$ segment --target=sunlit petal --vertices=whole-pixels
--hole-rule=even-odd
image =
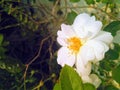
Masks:
[[[79,15],[75,18],[75,19],[72,26],[76,33],[80,38],[85,38],[88,32],[84,30],[84,25],[90,20],[90,16],[88,14],[84,13]]]
[[[92,40],[89,41],[85,44],[89,46],[92,48],[93,48],[94,51],[93,52],[95,55],[97,61],[98,59],[98,61],[103,59],[105,54],[105,51],[106,53],[109,49],[109,47],[104,43],[100,41]]]
[[[76,65],[77,72],[81,75],[79,76],[82,76],[89,75],[91,71],[91,63],[87,63],[86,66],[83,62],[83,61],[79,55],[77,58]]]
[[[83,25],[90,19],[90,16],[88,14],[84,13],[83,14],[79,14],[75,19],[73,23],[73,27],[75,28]]]
[[[111,33],[103,31],[99,31],[101,32],[93,39],[98,40],[104,42],[104,43],[109,44],[112,42],[113,38],[113,35],[112,37]]]
[[[63,32],[66,37],[67,38],[72,37],[76,35],[73,29],[70,25],[62,24],[61,27],[62,32]]]
[[[83,45],[85,46],[82,46],[80,51],[79,54],[81,56],[82,60],[85,65],[90,61],[94,60],[95,59],[95,55],[94,50],[91,46],[87,45]]]
[[[67,46],[66,39],[64,38],[57,37],[57,42],[62,46]]]
[[[71,53],[68,48],[64,47],[61,47],[59,51],[58,52],[58,56],[57,60],[58,64],[61,64],[59,65],[64,66],[66,64],[70,66],[73,66],[75,63],[75,55],[71,54]]]
[[[102,23],[99,21],[88,21],[84,27],[85,31],[87,31],[89,34],[90,35],[86,38],[92,38],[97,35],[99,31],[100,31],[102,27]]]

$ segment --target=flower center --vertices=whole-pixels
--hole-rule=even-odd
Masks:
[[[73,37],[68,39],[67,38],[68,46],[68,47],[72,52],[73,53],[77,54],[78,53],[80,48],[82,45],[80,40],[81,39],[77,37]]]

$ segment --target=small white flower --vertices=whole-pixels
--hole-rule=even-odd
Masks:
[[[57,61],[62,67],[66,64],[72,67],[73,66],[75,66],[76,71],[78,72],[82,79],[82,80],[88,82],[86,81],[93,83],[97,88],[100,83],[100,81],[99,79],[95,79],[98,80],[94,83],[92,80],[93,77],[98,78],[98,77],[94,75],[90,76],[91,70],[91,62],[95,63],[103,59],[105,54],[109,49],[109,46],[112,42],[113,38],[110,32],[101,31],[102,25],[103,24],[99,21],[96,21],[94,16],[91,17],[91,16],[85,13],[82,14],[79,14],[75,19],[72,25],[68,25],[62,24],[61,27],[61,31],[60,29],[57,33],[58,37],[57,38],[58,43],[62,46],[58,51],[58,56]],[[87,77],[89,78],[84,78]],[[97,85],[94,84],[96,83]]]
[[[73,25],[68,25],[62,24],[61,27],[61,31],[60,29],[57,33],[58,37],[57,38],[58,43],[62,46],[58,52],[58,56],[57,61],[61,66],[64,66],[66,64],[70,66],[76,65],[75,64],[80,60],[82,61],[85,66],[89,61],[94,62],[96,62],[103,59],[105,54],[105,52],[107,52],[109,48],[109,44],[111,44],[113,38],[110,32],[101,31],[102,25],[103,24],[99,21],[96,21],[94,16],[90,17],[88,14],[84,13],[83,14],[79,14],[75,19]],[[75,66],[78,68],[79,68],[79,65]]]

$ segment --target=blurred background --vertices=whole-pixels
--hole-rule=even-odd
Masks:
[[[60,47],[60,45],[56,42],[57,32],[59,29],[60,31],[60,27],[61,23],[72,24],[74,19],[77,15],[78,14],[85,12],[96,16],[96,19],[102,21],[103,25],[103,28],[111,22],[114,21],[119,21],[120,19],[120,0],[0,0],[0,90],[53,90],[53,88],[58,79],[61,67],[57,64],[56,60],[57,56],[57,51]],[[120,43],[120,31],[118,31],[115,37],[113,42],[119,45]]]

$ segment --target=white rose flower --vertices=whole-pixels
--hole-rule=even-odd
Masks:
[[[57,40],[58,42],[62,47],[59,49],[58,54],[57,62],[62,66],[64,66],[66,64],[70,66],[76,65],[77,68],[81,67],[78,63],[77,65],[78,60],[84,64],[82,65],[86,65],[89,62],[96,62],[103,59],[105,54],[109,49],[109,43],[110,45],[113,39],[111,33],[105,31],[101,31],[102,25],[103,24],[99,21],[96,21],[94,16],[90,17],[88,14],[84,13],[83,14],[79,14],[75,19],[73,23],[73,25],[68,25],[62,24],[61,26],[61,30],[58,31],[57,34],[58,35]]]
[[[111,33],[104,31],[101,30],[102,26],[102,24],[100,21],[96,21],[94,16],[91,17],[91,16],[85,13],[81,14],[79,14],[75,19],[72,25],[68,25],[64,24],[61,25],[61,31],[60,29],[57,33],[58,37],[57,38],[58,43],[62,46],[58,51],[58,56],[57,61],[62,67],[66,64],[72,67],[73,66],[74,66],[76,70],[79,74],[84,82],[88,82],[92,83],[97,87],[98,87],[101,81],[100,80],[97,76],[93,75],[91,77],[91,62],[95,63],[103,59],[105,54],[109,49],[109,46],[112,42],[113,38],[111,34]],[[95,84],[92,78],[96,78]]]

